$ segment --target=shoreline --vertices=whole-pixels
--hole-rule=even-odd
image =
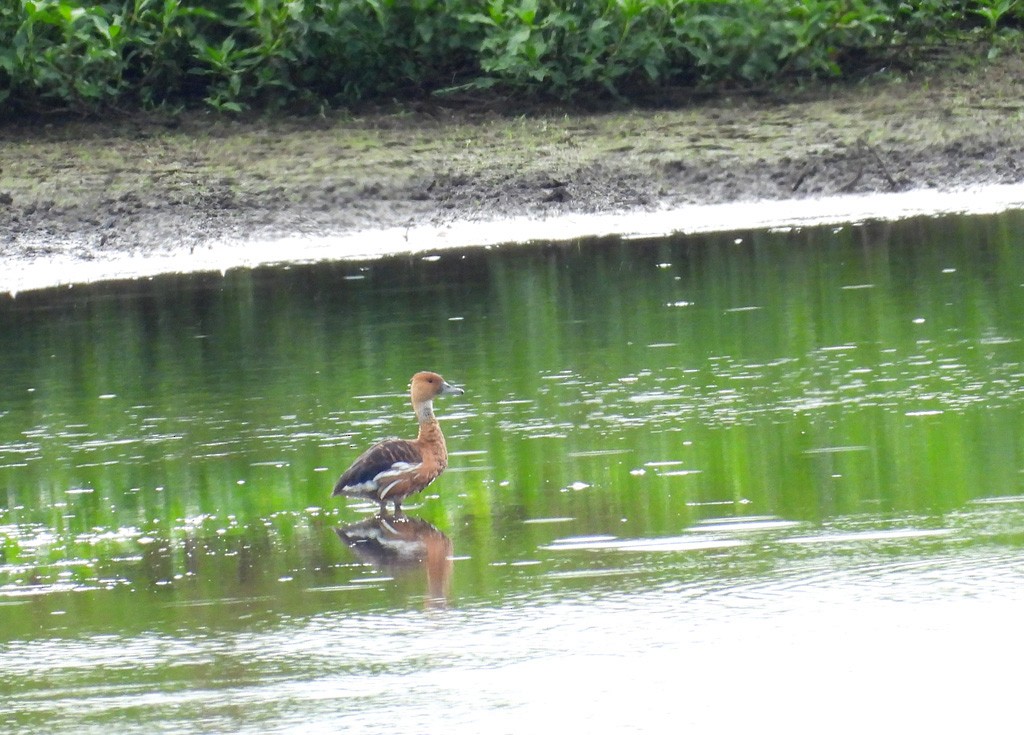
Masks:
[[[165,250],[159,253],[116,253],[109,257],[82,258],[72,252],[49,257],[38,257],[0,274],[0,292],[16,297],[18,293],[61,287],[70,287],[106,281],[144,279],[162,275],[223,272],[233,269],[350,260],[364,260],[461,248],[494,246],[511,247],[544,241],[559,242],[607,236],[635,239],[682,235],[825,226],[853,226],[870,221],[893,221],[921,216],[984,215],[1024,209],[1024,183],[987,185],[945,191],[929,190],[832,196],[817,199],[755,200],[598,214],[563,214],[537,218],[523,217],[473,221],[457,221],[446,224],[379,228],[344,233],[280,237],[264,240],[216,239],[203,246]]]
[[[729,95],[669,108],[589,111],[552,107],[532,110],[435,107],[301,118],[238,119],[201,112],[0,126],[0,294],[109,279],[147,277],[165,272],[214,271],[276,263],[379,256],[420,250],[607,235],[629,236],[844,223],[862,220],[1022,207],[1017,188],[1024,183],[1024,49],[987,61],[961,58],[943,68],[841,84],[782,90],[766,95]]]

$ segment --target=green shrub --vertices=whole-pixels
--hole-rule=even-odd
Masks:
[[[118,98],[122,91],[122,60],[126,39],[122,18],[112,14],[103,6],[85,6],[51,0],[25,0],[19,8],[4,8],[2,16],[5,33],[0,66],[8,77],[8,83],[2,92],[5,98],[15,93],[33,104],[64,104],[85,109],[103,106]]]
[[[131,109],[202,103],[223,110],[347,104],[366,99],[409,99],[437,92],[495,89],[507,94],[567,99],[593,94],[629,97],[654,92],[668,85],[760,84],[790,77],[841,76],[865,59],[905,57],[908,50],[944,45],[962,38],[1021,32],[1024,0],[572,0],[184,0],[7,0],[0,8],[0,103],[8,114],[26,111],[69,111],[87,114],[120,107]]]
[[[475,53],[480,34],[449,7],[464,4],[433,0],[316,0],[309,7],[308,36],[302,74],[303,83],[321,98],[347,101],[377,97],[422,95],[476,70]]]

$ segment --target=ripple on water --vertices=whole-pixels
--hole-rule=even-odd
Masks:
[[[899,529],[870,530],[847,532],[824,533],[815,535],[780,539],[780,543],[809,545],[810,544],[839,544],[862,543],[876,541],[888,541],[950,536],[954,533],[953,529],[946,528],[932,529],[899,528]]]
[[[704,537],[688,535],[645,538],[620,538],[613,536],[583,536],[558,539],[540,548],[550,551],[589,551],[604,550],[634,552],[668,552],[697,551],[728,548],[745,545],[747,542],[736,539],[728,539]]]
[[[703,532],[716,532],[739,533],[773,531],[792,528],[805,525],[798,521],[781,519],[773,516],[748,516],[744,517],[729,517],[704,519],[698,523],[694,529]]]
[[[949,688],[951,667],[978,673],[956,687],[954,702],[985,703],[1003,718],[1014,710],[1013,681],[985,666],[987,650],[1014,657],[1024,654],[1017,631],[1022,594],[1020,548],[1009,546],[964,547],[960,530],[970,522],[985,526],[1024,498],[978,505],[941,528],[879,528],[868,521],[826,525],[818,531],[771,516],[712,518],[687,533],[668,536],[623,538],[608,534],[567,536],[537,548],[553,556],[572,551],[682,552],[653,561],[627,554],[593,567],[548,569],[538,578],[558,581],[441,611],[331,609],[312,616],[285,616],[262,625],[194,631],[188,636],[150,634],[39,638],[5,645],[0,662],[0,680],[13,683],[4,706],[17,717],[45,716],[53,731],[70,731],[85,719],[86,731],[146,732],[159,727],[189,732],[200,716],[205,728],[224,719],[224,731],[240,729],[229,710],[244,705],[246,724],[254,729],[299,732],[357,728],[361,732],[386,733],[394,723],[382,721],[382,702],[400,701],[404,727],[429,732],[439,709],[451,714],[446,731],[464,733],[552,728],[552,716],[533,715],[557,688],[562,706],[579,711],[563,725],[634,732],[662,732],[666,716],[678,716],[678,703],[664,698],[664,672],[671,669],[687,699],[686,717],[700,730],[756,724],[767,710],[809,732],[840,710],[848,724],[860,711],[849,710],[848,695],[868,680],[892,692],[894,712]],[[757,714],[732,713],[738,687],[757,701]],[[968,704],[941,707],[932,719],[967,717]],[[675,563],[706,547],[719,551],[696,566]],[[793,685],[810,698],[812,710],[791,709]],[[862,730],[881,714],[877,707],[857,722]],[[380,575],[363,582],[387,583]],[[253,602],[240,597],[240,611]],[[221,604],[204,598],[193,604]]]

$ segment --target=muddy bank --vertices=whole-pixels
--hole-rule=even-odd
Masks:
[[[514,218],[538,219],[568,214],[663,210],[685,205],[928,189],[951,191],[970,186],[1024,182],[1024,55],[1016,54],[987,65],[962,60],[958,66],[908,79],[880,78],[849,86],[790,92],[787,96],[735,96],[661,110],[630,110],[590,114],[561,110],[531,112],[433,109],[417,112],[238,122],[198,113],[159,118],[17,126],[0,130],[0,256],[8,274],[44,258],[66,263],[193,253],[216,241],[268,241],[297,234],[338,235],[379,228],[402,228]]]

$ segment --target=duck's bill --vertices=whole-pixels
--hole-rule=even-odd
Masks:
[[[445,381],[442,386],[441,395],[463,395],[465,392],[464,388],[459,386],[453,385]]]

